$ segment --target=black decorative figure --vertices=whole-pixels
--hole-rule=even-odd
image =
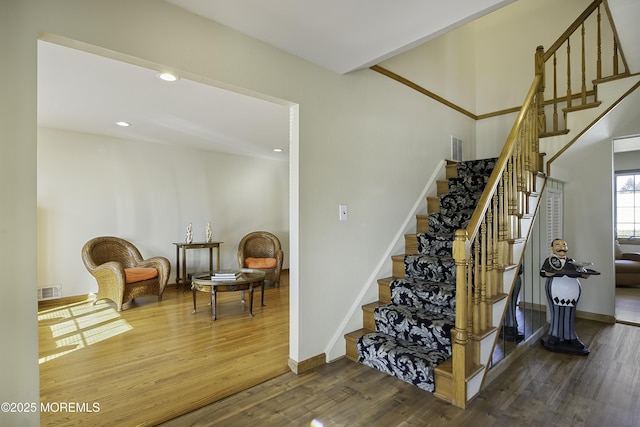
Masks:
[[[580,355],[587,355],[591,352],[578,337],[575,330],[576,307],[581,294],[581,285],[578,278],[587,278],[591,275],[600,274],[599,272],[584,268],[591,263],[579,263],[572,259],[567,257],[568,245],[563,239],[554,239],[551,245],[552,254],[545,260],[541,268],[540,275],[546,277],[545,290],[551,315],[549,335],[546,339],[542,338],[542,344],[548,351]]]

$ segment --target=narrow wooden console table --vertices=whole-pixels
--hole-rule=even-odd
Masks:
[[[213,271],[220,270],[220,245],[224,242],[219,242],[193,242],[192,243],[178,242],[173,243],[176,247],[176,287],[179,288],[181,284],[185,283],[185,292],[188,284],[190,288],[191,282],[187,275],[187,249],[209,249],[209,271]],[[213,249],[216,248],[216,265],[214,270],[213,263]]]

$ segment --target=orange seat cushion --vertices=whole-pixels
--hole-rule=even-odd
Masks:
[[[249,257],[245,259],[245,264],[247,268],[266,269],[271,268],[275,268],[277,264],[277,260],[274,258],[257,258]]]
[[[154,268],[149,268],[138,267],[134,268],[125,268],[125,283],[133,283],[151,279],[158,276],[158,271]]]

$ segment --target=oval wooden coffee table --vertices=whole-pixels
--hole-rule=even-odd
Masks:
[[[216,321],[216,296],[217,292],[249,291],[249,315],[253,316],[252,308],[253,306],[253,289],[259,286],[261,289],[261,305],[264,306],[264,284],[265,272],[260,270],[250,269],[240,269],[241,274],[235,279],[226,280],[212,279],[212,273],[206,273],[196,274],[192,276],[193,309],[192,315],[196,313],[196,291],[209,292],[211,296],[211,307],[212,319]]]

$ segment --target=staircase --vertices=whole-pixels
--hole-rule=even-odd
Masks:
[[[538,111],[534,107],[536,88],[535,82],[528,95],[516,130],[499,158],[460,162],[448,162],[445,169],[446,180],[438,181],[435,196],[427,198],[427,213],[416,215],[416,234],[405,236],[405,254],[392,256],[392,277],[378,279],[378,301],[363,306],[363,328],[345,335],[347,358],[379,370],[427,391],[446,401],[463,408],[479,391],[491,357],[501,322],[539,201],[545,178],[539,171],[536,161],[539,157],[535,132],[520,132],[521,128],[534,129]]]
[[[469,221],[495,164],[496,158],[458,163],[450,162],[447,168],[447,180],[439,184],[440,189],[448,192],[429,199],[430,212],[426,216],[418,216],[417,234],[406,237],[406,254],[393,258],[394,277],[379,280],[380,301],[364,307],[364,329],[361,336],[350,335],[348,357],[431,392],[435,389],[434,372],[437,366],[452,356],[451,331],[455,325],[456,264],[452,256],[453,240],[456,229],[465,228]]]
[[[640,80],[624,93],[624,83],[606,99],[596,85],[615,85],[620,78],[630,79],[628,70],[618,71],[618,63],[625,63],[618,55],[616,39],[613,44],[613,72],[605,78],[602,67],[600,38],[603,6],[601,0],[595,0],[547,51],[538,47],[535,56],[536,74],[498,159],[447,164],[446,181],[438,182],[437,196],[427,198],[428,213],[417,217],[417,235],[405,236],[405,254],[393,256],[393,277],[378,280],[379,301],[363,306],[363,328],[345,335],[347,358],[387,373],[427,391],[461,408],[477,395],[491,363],[491,357],[506,308],[546,181],[543,170],[598,121],[587,117],[601,117],[640,85]],[[569,39],[573,34],[581,34],[582,45],[580,90],[572,91],[571,72],[568,66],[566,97],[558,97],[556,58],[562,45],[570,54]],[[597,63],[594,77],[585,74],[585,40],[585,22],[588,18],[597,21]],[[574,118],[582,114],[584,124],[570,121],[569,115]],[[563,118],[558,120],[558,106],[563,104]],[[594,90],[586,90],[586,81],[594,82]],[[540,136],[548,136],[549,143],[541,144]],[[550,76],[553,83],[547,90],[546,76]]]

